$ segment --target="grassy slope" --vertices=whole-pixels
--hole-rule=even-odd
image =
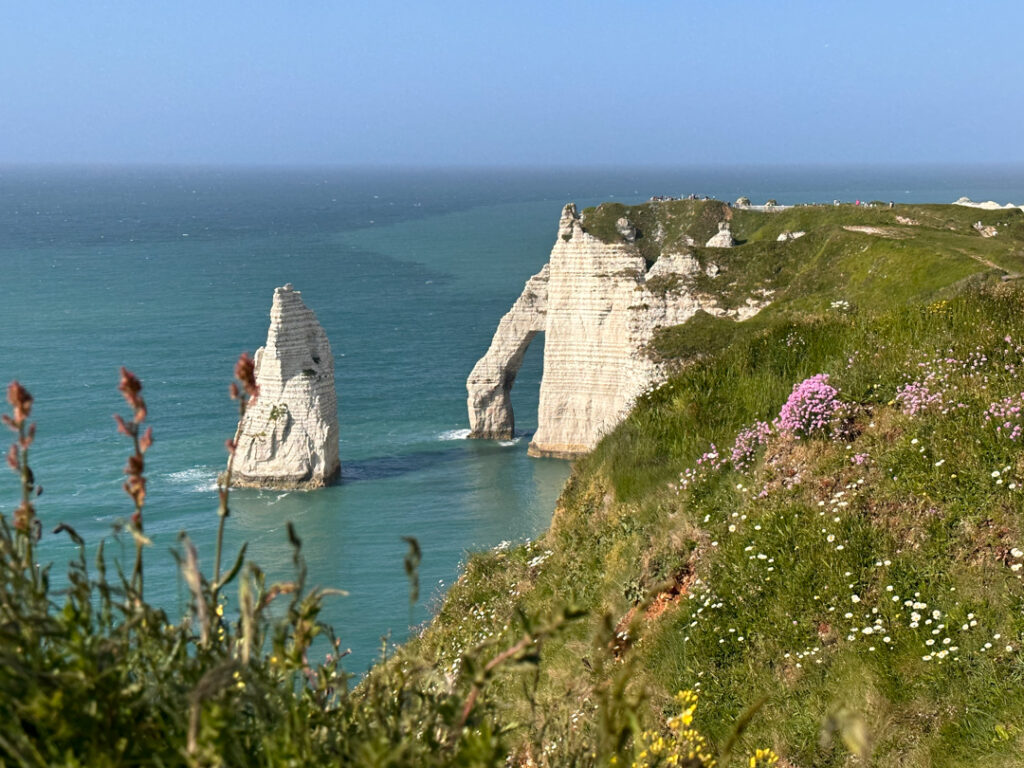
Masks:
[[[1024,290],[982,262],[1016,273],[1024,260],[1024,215],[940,206],[901,206],[891,209],[801,208],[774,214],[732,211],[737,249],[696,253],[721,265],[723,283],[701,287],[736,300],[754,285],[776,289],[774,306],[724,335],[717,320],[703,316],[660,336],[657,351],[679,363],[676,376],[641,402],[623,425],[576,465],[548,533],[529,546],[474,556],[425,635],[404,652],[456,671],[464,652],[482,642],[508,646],[521,635],[524,620],[555,614],[568,602],[590,610],[590,617],[544,643],[539,674],[506,670],[488,693],[536,740],[543,727],[567,741],[595,726],[589,713],[619,669],[627,669],[629,687],[646,695],[645,717],[656,726],[676,690],[697,686],[703,693],[699,725],[720,745],[747,706],[766,697],[741,743],[773,746],[790,765],[840,765],[850,760],[845,747],[820,742],[823,721],[832,716],[864,723],[878,765],[1012,765],[1024,748],[1024,699],[1021,695],[1024,590],[1010,550],[1024,546],[1024,466],[1018,444],[997,433],[983,415],[990,403],[1024,390],[1018,376],[1024,360]],[[772,439],[749,470],[721,468],[679,491],[678,476],[715,442],[727,454],[740,428],[775,416],[795,383],[815,373],[829,373],[852,412],[845,438]],[[585,212],[584,224],[595,236],[614,238],[614,219],[627,214],[646,234],[662,223],[661,247],[671,247],[687,230],[700,243],[724,208],[713,203],[671,203],[626,209],[611,204]],[[893,400],[900,386],[929,372],[946,403],[909,416]],[[899,240],[846,231],[843,224],[893,227]],[[969,226],[979,219],[1000,228],[1000,236],[985,241]],[[633,610],[637,598],[662,594],[659,611]],[[806,229],[802,239],[778,245],[779,231]],[[916,219],[920,226],[898,225],[895,215]],[[620,661],[605,664],[610,642]]]

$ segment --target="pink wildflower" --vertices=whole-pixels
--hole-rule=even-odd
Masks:
[[[838,390],[830,385],[828,374],[817,374],[795,385],[791,394],[773,423],[780,432],[787,433],[797,437],[804,437],[828,431],[842,408]]]

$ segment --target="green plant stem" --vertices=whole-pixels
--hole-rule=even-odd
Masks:
[[[215,552],[213,588],[213,596],[215,604],[219,589],[219,585],[222,555],[224,531],[226,520],[230,513],[228,505],[228,499],[235,456],[235,448],[230,453],[227,469],[225,473],[223,487],[220,493],[220,505],[218,511],[219,521]],[[246,411],[247,401],[247,396],[243,393],[240,397],[239,414],[239,424],[241,424]]]
[[[28,462],[29,454],[29,447],[21,447],[21,456],[22,506],[27,510],[31,508],[31,496],[33,488],[33,484]],[[23,567],[31,571],[32,585],[38,589],[37,574],[34,559],[32,537],[32,519],[28,519],[27,524],[27,529],[23,532],[25,545]],[[19,425],[19,446],[25,446],[25,426],[24,422]]]
[[[137,581],[138,599],[142,603],[144,582],[143,573],[143,557],[142,548],[143,544],[141,537],[143,533],[142,513],[142,505],[136,499],[135,508],[138,519],[137,535],[135,537],[135,561],[133,569],[132,583]],[[133,442],[136,455],[142,457],[138,436],[138,425],[136,425],[133,431]]]

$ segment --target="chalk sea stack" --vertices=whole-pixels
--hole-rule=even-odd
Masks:
[[[303,302],[299,291],[288,284],[275,289],[266,344],[255,354],[255,375],[260,394],[239,423],[235,438],[237,446],[231,484],[235,486],[283,489],[312,489],[336,483],[340,478],[338,410],[334,376],[334,361],[327,335],[311,310]]]

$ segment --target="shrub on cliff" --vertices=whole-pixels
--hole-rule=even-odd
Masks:
[[[200,571],[196,548],[183,532],[176,555],[190,599],[186,615],[172,618],[144,597],[146,475],[145,456],[153,440],[140,380],[122,368],[120,389],[131,410],[127,417],[116,416],[118,430],[131,441],[124,486],[133,510],[123,529],[134,543],[134,560],[127,572],[108,559],[101,541],[92,568],[86,560],[86,544],[70,525],[57,524],[53,534],[69,536],[78,547],[78,557],[68,565],[66,590],[56,591],[50,585],[50,567],[36,563],[35,550],[49,511],[36,500],[41,491],[29,462],[36,430],[30,419],[34,398],[16,381],[6,390],[11,413],[2,420],[16,435],[5,460],[20,480],[21,498],[11,517],[0,514],[0,763],[28,766],[221,765],[501,764],[506,753],[503,735],[489,724],[490,703],[469,704],[470,687],[436,690],[425,673],[386,667],[354,689],[340,667],[340,643],[318,618],[323,602],[334,590],[308,587],[299,536],[287,525],[296,576],[287,582],[269,583],[260,567],[246,560],[244,546],[227,569],[221,570],[221,534],[211,575]],[[250,357],[241,357],[231,389],[242,410],[257,394]],[[228,476],[219,489],[220,534],[229,516]],[[227,588],[237,588],[237,615],[225,613]],[[520,661],[522,647],[506,658]]]
[[[51,589],[48,567],[36,562],[35,553],[46,515],[35,506],[40,490],[28,459],[36,435],[30,392],[14,381],[6,392],[12,413],[1,418],[16,435],[5,460],[20,480],[21,498],[10,519],[0,516],[0,762],[27,766],[70,765],[108,766],[145,765],[228,766],[332,765],[506,766],[514,751],[513,728],[503,719],[501,701],[488,690],[503,668],[537,668],[544,645],[584,615],[564,602],[538,620],[527,620],[518,637],[501,646],[488,638],[462,648],[454,675],[409,652],[384,660],[353,688],[341,667],[341,641],[318,619],[323,602],[336,590],[308,587],[300,538],[291,524],[286,525],[296,574],[289,582],[269,583],[260,567],[246,560],[244,545],[228,569],[221,571],[223,531],[230,515],[230,482],[235,445],[228,440],[229,463],[219,489],[219,527],[212,575],[201,572],[196,548],[183,531],[176,556],[190,599],[186,614],[175,620],[145,599],[146,455],[154,439],[140,380],[123,368],[119,388],[131,411],[115,417],[118,431],[131,440],[124,487],[133,509],[124,527],[134,544],[133,564],[126,574],[116,562],[114,577],[101,541],[92,570],[86,560],[86,544],[72,527],[60,523],[53,533],[71,537],[79,556],[68,566],[66,591]],[[554,725],[534,741],[530,751],[553,765],[675,765],[693,759],[712,765],[711,748],[692,724],[696,694],[680,694],[681,712],[666,719],[659,730],[637,731],[637,702],[620,687],[604,696],[595,714],[603,725],[581,739],[572,724]],[[242,415],[258,394],[251,357],[241,356],[231,390]],[[749,764],[765,768],[778,760],[769,749],[760,749]],[[410,539],[409,575],[415,585],[419,545]],[[237,588],[237,615],[225,612],[227,588]],[[521,692],[534,697],[536,685]],[[538,567],[547,555],[531,560]]]

